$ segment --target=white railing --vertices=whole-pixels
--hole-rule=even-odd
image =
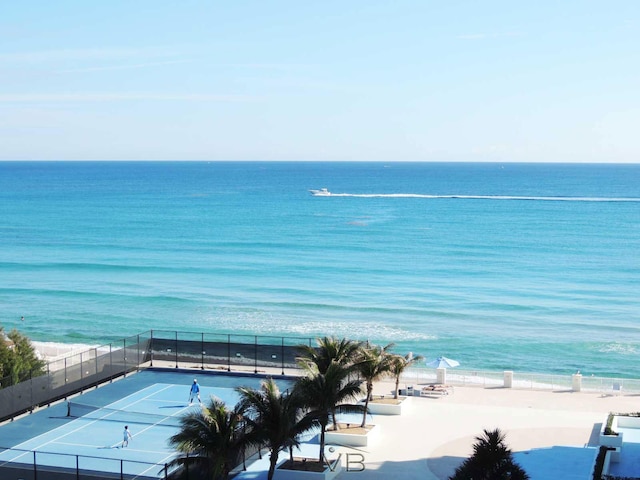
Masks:
[[[626,394],[640,393],[640,379],[624,379],[609,377],[602,377],[574,375],[545,374],[516,372],[502,372],[478,370],[464,370],[456,368],[446,370],[446,384],[458,386],[474,386],[486,388],[495,387],[508,387],[516,389],[543,390],[555,391],[562,390],[566,391],[577,390],[587,392]],[[437,370],[428,368],[412,367],[402,374],[401,382],[406,385],[414,385],[440,383]]]

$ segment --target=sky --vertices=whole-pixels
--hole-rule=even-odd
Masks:
[[[640,161],[640,0],[582,1],[333,0],[313,1],[299,0],[107,0],[28,0],[0,2],[0,160],[232,160],[587,162],[620,163]]]

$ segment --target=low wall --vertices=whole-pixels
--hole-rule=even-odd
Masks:
[[[621,415],[616,415],[614,418],[614,423],[617,423],[617,428],[633,428],[640,429],[640,417],[635,416]]]

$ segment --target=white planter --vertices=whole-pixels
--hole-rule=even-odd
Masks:
[[[606,419],[602,426],[600,431],[599,440],[600,446],[604,446],[617,448],[622,446],[623,442],[623,435],[620,431],[617,435],[605,435],[604,431],[606,427]],[[616,415],[613,420],[611,428],[613,431],[617,431],[619,425],[619,421],[620,417]]]
[[[367,433],[359,434],[348,433],[347,429],[335,431],[326,431],[325,436],[325,440],[326,444],[331,444],[343,446],[358,447],[364,447],[370,445],[373,440],[379,435],[380,427],[379,425],[371,425]]]
[[[329,460],[332,465],[326,465],[324,472],[311,472],[296,470],[288,470],[277,467],[274,473],[274,480],[333,480],[338,474],[342,472],[342,463],[340,458],[336,460]],[[317,457],[313,459],[309,461],[316,461]],[[281,465],[287,461],[285,460],[279,464]]]
[[[400,403],[396,404],[383,403],[369,402],[368,407],[368,412],[372,414],[385,415],[402,415],[403,405],[407,403],[407,398],[401,398],[398,399]],[[361,405],[364,405],[366,401],[362,400],[358,403]]]
[[[618,448],[622,446],[623,442],[623,434],[616,435],[618,436],[612,435],[608,435],[600,434],[600,445],[603,446]]]
[[[640,417],[629,416],[625,415],[616,415],[614,421],[617,422],[617,428],[629,428],[640,429]]]

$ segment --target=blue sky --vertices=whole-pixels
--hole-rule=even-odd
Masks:
[[[65,1],[4,1],[0,6],[0,160],[99,160],[294,160],[640,162],[640,1],[457,1],[295,0],[171,1],[153,0]]]

